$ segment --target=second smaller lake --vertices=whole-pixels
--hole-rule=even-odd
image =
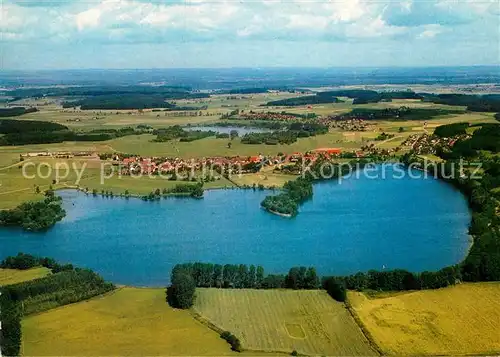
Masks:
[[[189,131],[213,131],[217,133],[223,133],[230,134],[230,132],[234,130],[237,131],[239,136],[242,136],[246,134],[253,133],[260,133],[271,132],[275,130],[264,128],[248,127],[226,126],[189,126],[187,127],[183,127],[184,130]]]

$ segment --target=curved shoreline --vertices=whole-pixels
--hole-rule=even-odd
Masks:
[[[272,214],[283,217],[287,218],[291,218],[294,216],[291,214],[281,213],[270,209],[264,208],[262,208],[266,211]]]

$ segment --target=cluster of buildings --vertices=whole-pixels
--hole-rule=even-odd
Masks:
[[[295,163],[305,159],[308,162],[317,160],[320,156],[331,157],[337,157],[342,153],[340,149],[334,148],[322,148],[305,153],[295,152],[297,153],[266,156],[262,155],[248,156],[217,157],[189,159],[177,158],[153,157],[144,157],[138,156],[128,157],[124,157],[119,154],[113,155],[112,160],[120,166],[121,173],[125,175],[144,174],[165,174],[177,172],[182,172],[203,171],[208,169],[223,170],[226,172],[237,171],[241,173],[255,172],[257,168],[268,166],[274,166],[291,163]]]
[[[331,117],[322,118],[318,119],[321,124],[326,125],[332,128],[337,128],[344,131],[367,131],[368,125],[366,121],[362,119],[341,119],[336,116]]]
[[[415,134],[410,136],[401,144],[404,146],[410,147],[414,150],[416,154],[435,154],[438,147],[444,148],[445,147],[452,147],[459,138],[441,138],[433,135],[425,134],[421,135],[419,134]]]

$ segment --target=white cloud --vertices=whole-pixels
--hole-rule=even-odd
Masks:
[[[79,31],[81,31],[88,27],[96,27],[99,25],[99,21],[101,16],[101,10],[96,8],[94,9],[90,9],[82,12],[76,15],[76,25]]]
[[[348,37],[359,38],[367,38],[386,37],[390,37],[395,35],[402,34],[408,30],[404,27],[387,25],[385,21],[383,20],[381,14],[377,18],[366,21],[357,22],[357,23],[349,25],[346,30],[346,34]]]
[[[443,27],[437,24],[433,24],[429,25],[423,26],[423,31],[417,35],[417,38],[422,39],[434,38],[435,37],[439,34],[443,32]]]
[[[41,39],[66,41],[85,39],[95,40],[160,41],[164,38],[175,39],[175,33],[181,31],[185,38],[239,39],[286,39],[291,41],[307,38],[346,40],[380,40],[406,34],[423,40],[433,38],[442,33],[450,34],[449,27],[455,25],[452,21],[439,25],[439,19],[433,11],[431,22],[424,21],[420,18],[426,14],[419,6],[423,1],[427,4],[429,0],[407,0],[394,5],[401,15],[396,23],[387,18],[389,3],[369,0],[329,0],[321,2],[313,0],[251,0],[238,2],[229,0],[187,0],[183,2],[132,0],[76,0],[70,5],[55,7],[34,7],[20,6],[7,2],[1,7],[2,17],[0,27],[6,41]],[[448,14],[450,10],[478,14],[493,23],[496,0],[466,1],[454,2],[437,0],[426,7]],[[413,21],[413,30],[404,21]],[[7,35],[15,33],[20,36]]]

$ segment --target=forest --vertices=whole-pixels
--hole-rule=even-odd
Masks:
[[[152,141],[157,142],[166,142],[174,139],[178,139],[182,142],[189,142],[197,140],[216,135],[216,131],[184,130],[180,125],[176,125],[165,128],[156,129],[152,132],[157,137]]]
[[[2,119],[0,122],[0,134],[14,134],[30,132],[46,132],[59,131],[70,130],[65,126],[60,124],[49,122],[44,121],[22,120],[6,119]]]
[[[56,263],[52,258],[41,258],[21,253],[14,257],[8,257],[1,263],[2,267],[8,267],[13,268],[14,266],[29,267],[47,265],[52,267],[52,274],[42,278],[6,286],[0,288],[0,315],[2,323],[2,338],[0,342],[0,348],[3,354],[9,356],[18,356],[20,352],[21,338],[21,317],[45,311],[52,308],[84,300],[110,291],[115,288],[113,284],[105,282],[100,276],[90,270],[75,268],[70,264],[63,265]]]
[[[0,122],[0,134],[6,134],[0,137],[0,146],[25,145],[32,144],[59,143],[65,141],[103,141],[128,135],[139,135],[148,131],[145,129],[136,129],[128,127],[117,129],[97,129],[82,133],[71,131],[65,126],[55,123],[39,121],[2,119]]]
[[[459,106],[465,106],[469,111],[492,112],[500,112],[500,95],[498,94],[477,95],[457,94],[437,94],[422,93],[423,101],[441,104]]]
[[[112,95],[130,94],[147,95],[162,95],[174,99],[182,99],[194,97],[200,98],[209,96],[207,94],[197,93],[193,93],[191,88],[182,86],[148,86],[144,85],[116,86],[98,86],[53,87],[37,88],[20,88],[11,90],[6,92],[7,95],[14,97],[14,100],[25,98],[60,97],[72,97]]]
[[[321,92],[314,95],[303,96],[292,98],[273,101],[268,102],[263,106],[298,106],[318,104],[338,103],[343,102],[334,95],[329,92]]]
[[[439,148],[438,153],[443,159],[459,159],[460,157],[469,158],[478,156],[481,151],[490,151],[496,153],[500,152],[500,124],[481,124],[480,128],[474,131],[473,135],[465,138],[459,137],[456,143],[449,149]],[[436,128],[438,136],[442,135],[444,129],[446,134],[451,134],[455,132],[464,133],[457,124],[450,130],[449,126],[442,129],[440,127]]]
[[[461,113],[463,112],[458,110],[439,109],[413,108],[403,106],[398,108],[373,109],[361,108],[357,108],[352,110],[348,113],[333,117],[334,120],[359,119],[366,120],[428,120],[438,116]]]
[[[466,130],[470,125],[469,123],[465,122],[461,123],[454,123],[450,124],[442,125],[438,127],[434,130],[434,135],[435,135],[442,138],[448,138],[456,136],[464,135],[466,134]]]
[[[62,201],[61,197],[55,195],[53,191],[50,190],[45,192],[45,197],[43,200],[34,202],[25,202],[15,208],[8,210],[0,210],[0,226],[13,226],[20,227],[27,231],[34,232],[47,230],[65,217],[66,213],[62,206]]]
[[[291,144],[297,141],[298,138],[304,138],[328,133],[328,127],[324,125],[315,123],[304,123],[296,122],[291,124],[290,124],[286,130],[281,130],[265,133],[248,133],[241,137],[241,142],[244,144],[265,144],[269,145],[286,144]]]
[[[39,110],[36,108],[13,107],[10,108],[0,108],[0,117],[6,117],[19,116],[25,114],[36,112]]]
[[[347,97],[353,99],[353,104],[359,104],[376,103],[382,101],[392,101],[392,99],[422,99],[422,96],[412,91],[402,91],[382,92],[378,92],[370,90],[353,89],[351,90],[340,90],[320,92],[314,95],[304,96],[293,98],[274,101],[270,101],[264,105],[269,106],[297,106],[319,104],[336,103],[343,102],[337,98],[339,97]]]

